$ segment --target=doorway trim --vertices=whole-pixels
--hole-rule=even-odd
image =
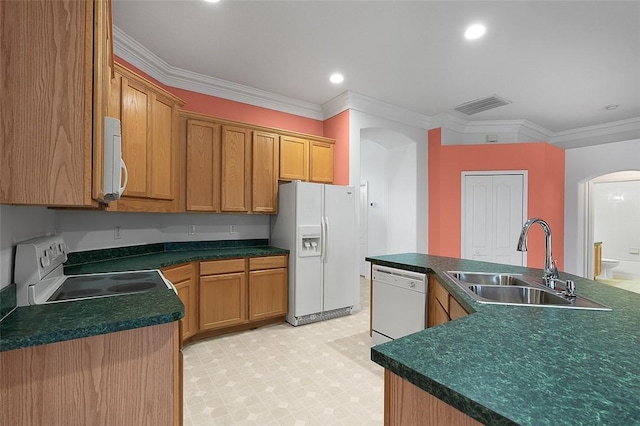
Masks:
[[[620,170],[599,175],[587,180],[584,186],[584,204],[585,208],[584,217],[584,227],[585,243],[583,247],[583,262],[584,268],[583,273],[583,277],[595,280],[594,273],[594,253],[593,249],[595,241],[595,216],[594,211],[595,209],[593,192],[595,183],[608,182],[638,181],[637,175],[625,175],[628,173],[640,173],[640,171],[634,170]]]
[[[359,202],[360,216],[359,232],[358,245],[358,249],[360,260],[358,268],[360,276],[363,276],[369,279],[369,268],[366,268],[366,261],[363,260],[367,256],[368,250],[368,209],[369,205],[368,182],[360,182]],[[362,275],[362,263],[365,263],[364,275]],[[362,248],[364,248],[364,253],[362,253]],[[364,201],[362,198],[364,194]]]

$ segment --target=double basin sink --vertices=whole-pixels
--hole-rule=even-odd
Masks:
[[[447,271],[446,274],[464,291],[480,303],[525,306],[539,306],[574,309],[603,310],[611,310],[611,308],[580,296],[566,297],[561,291],[557,291],[537,282],[532,278],[517,274]]]

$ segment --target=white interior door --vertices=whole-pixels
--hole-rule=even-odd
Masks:
[[[526,173],[498,173],[494,174],[486,173],[479,174],[463,173],[462,204],[462,248],[461,253],[463,258],[506,264],[519,265],[524,265],[524,258],[523,253],[516,250],[517,242],[522,226],[526,220]]]
[[[359,239],[359,257],[360,275],[368,279],[370,271],[369,262],[364,261],[367,254],[367,245],[368,223],[368,183],[366,182],[360,184],[360,216]]]

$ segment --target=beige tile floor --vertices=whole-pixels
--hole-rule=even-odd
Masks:
[[[383,369],[370,360],[371,339],[368,334],[369,320],[369,286],[367,281],[361,280],[361,301],[363,309],[352,315],[297,327],[284,323],[195,343],[184,348],[184,426],[221,425],[291,425],[295,426],[330,425],[383,425]]]
[[[596,280],[603,283],[616,287],[630,291],[640,293],[640,280],[636,280],[625,278],[619,278],[621,277],[616,278],[610,278],[610,279],[598,277]]]

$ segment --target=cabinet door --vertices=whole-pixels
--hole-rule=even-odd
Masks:
[[[250,130],[244,128],[231,126],[222,126],[221,155],[221,211],[226,212],[248,212],[250,208],[250,173],[251,157],[250,153],[251,147]]]
[[[449,294],[443,286],[438,282],[436,278],[429,274],[428,299],[428,327],[434,327],[449,321],[449,316],[448,312],[449,308]]]
[[[227,274],[206,276],[200,277],[199,300],[199,329],[201,330],[221,328],[246,322],[246,275],[244,272]]]
[[[109,99],[111,79],[113,75],[113,56],[111,10],[111,1],[94,2],[94,62],[93,79],[94,83],[93,92],[93,144],[92,185],[92,197],[97,200],[104,200],[104,124],[104,117],[108,115],[107,110]]]
[[[432,327],[449,322],[449,318],[448,314],[442,305],[434,298],[430,298],[429,302],[428,323],[429,321],[428,327]]]
[[[180,282],[174,285],[180,299],[185,307],[185,315],[183,319],[182,334],[182,340],[183,340],[193,335],[196,331],[195,302],[196,304],[195,287],[195,283],[193,279],[188,279],[190,280]]]
[[[309,177],[309,144],[308,140],[287,136],[281,136],[280,145],[280,165],[279,178],[282,180],[299,180],[308,181]]]
[[[177,191],[180,172],[180,164],[178,160],[180,153],[178,133],[178,108],[184,102],[170,93],[119,64],[115,64],[115,77],[112,82],[112,91],[119,90],[120,96],[109,96],[108,109],[110,115],[121,119],[122,137],[122,155],[128,170],[128,181],[126,189],[120,200],[109,204],[108,211],[174,212],[178,210],[179,199]],[[110,114],[116,109],[119,114]]]
[[[195,263],[191,263],[183,265],[162,269],[162,273],[175,287],[179,297],[185,307],[185,315],[182,321],[182,338],[183,340],[193,335],[197,330],[197,319],[196,315],[197,301],[195,274],[196,274]]]
[[[126,164],[128,172],[128,184],[122,196],[137,197],[147,197],[149,185],[148,186],[149,157],[147,135],[149,131],[150,101],[146,87],[127,77],[123,76],[121,80],[121,120],[122,142],[122,156]]]
[[[278,172],[279,154],[279,138],[277,134],[256,131],[253,135],[252,166],[252,211],[264,213],[277,213],[277,207]]]
[[[196,120],[188,120],[187,125],[186,208],[191,211],[203,211],[220,212],[220,125],[216,123]]]
[[[287,311],[287,268],[272,269],[253,271],[249,272],[249,320],[257,320],[286,315]]]
[[[94,74],[94,44],[100,44],[99,34],[94,35],[94,7],[101,8],[105,5],[103,1],[42,1],[0,1],[2,54],[0,58],[2,89],[0,100],[0,120],[2,127],[0,142],[0,203],[81,206],[91,205],[92,189],[92,113],[99,114],[104,111],[92,111],[93,96]],[[102,102],[102,98],[95,98],[96,102]]]
[[[149,197],[154,199],[167,200],[173,200],[175,196],[174,191],[174,176],[176,176],[173,165],[173,142],[175,126],[173,103],[168,99],[156,94],[152,94],[151,99],[151,109],[149,137],[148,143],[149,149],[149,180],[150,186]]]
[[[449,316],[451,320],[459,319],[468,315],[468,313],[450,294],[449,297],[449,306],[450,304]]]
[[[334,145],[330,143],[311,140],[310,143],[310,152],[309,156],[310,167],[309,180],[313,182],[326,183],[333,184],[334,176]]]

